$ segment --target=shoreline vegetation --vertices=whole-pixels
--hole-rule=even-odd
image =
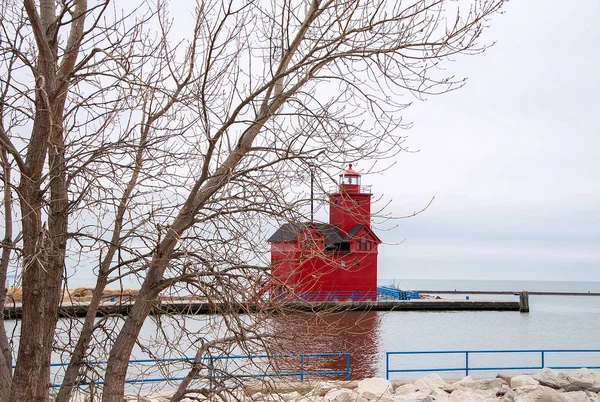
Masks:
[[[76,299],[79,300],[93,297],[92,296],[93,288],[89,287],[79,287],[72,289],[65,289],[62,296],[64,300]],[[103,298],[111,298],[115,297],[128,298],[132,298],[138,295],[140,289],[131,289],[127,288],[125,289],[105,289],[102,294]],[[7,291],[7,300],[17,302],[22,302],[22,288],[9,288]]]

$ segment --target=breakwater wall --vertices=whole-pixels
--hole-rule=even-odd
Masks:
[[[295,302],[270,304],[240,303],[210,303],[186,299],[181,301],[160,301],[155,304],[152,314],[186,314],[190,315],[205,314],[221,314],[225,312],[250,313],[258,310],[271,309],[275,312],[284,309],[288,311],[409,311],[523,311],[520,301],[470,300],[430,299],[384,301],[372,302]],[[109,315],[128,315],[133,305],[128,302],[122,303],[117,301],[102,304],[95,315],[101,317]],[[59,310],[59,317],[63,318],[74,317],[85,317],[89,306],[83,302],[63,304]],[[6,306],[3,312],[5,319],[20,319],[22,315],[22,308],[20,304],[14,303]]]
[[[449,294],[472,295],[518,295],[522,292],[518,291],[492,291],[470,290],[418,290],[417,292],[425,293],[430,294]],[[600,292],[569,292],[547,291],[528,291],[528,295],[537,295],[560,296],[600,296]]]

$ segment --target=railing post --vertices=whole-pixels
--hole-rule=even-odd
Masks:
[[[303,382],[304,380],[304,354],[301,354],[300,357],[300,381]]]
[[[212,390],[213,388],[213,373],[214,375],[213,359],[211,355],[209,358],[209,390],[213,391]]]
[[[346,353],[346,380],[349,381],[350,381],[350,374],[351,370],[350,361],[350,354],[348,353]]]
[[[541,368],[543,369],[545,366],[545,352],[543,349],[541,352]]]
[[[467,350],[465,353],[465,366],[466,376],[470,375],[469,374],[469,353]]]
[[[529,296],[527,291],[524,290],[520,292],[519,304],[520,302],[520,312],[523,313],[529,313]]]
[[[386,379],[389,380],[389,352],[386,352]]]

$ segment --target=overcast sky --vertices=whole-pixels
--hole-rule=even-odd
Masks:
[[[458,58],[448,69],[469,79],[462,90],[414,104],[404,115],[415,127],[408,131],[410,148],[420,152],[401,154],[392,168],[381,175],[363,176],[363,184],[373,184],[373,193],[393,201],[387,210],[397,216],[421,209],[435,195],[435,200],[428,210],[417,217],[400,221],[398,228],[378,234],[389,244],[380,249],[379,278],[562,280],[600,281],[600,78],[600,0],[588,0],[575,2],[529,0],[508,2],[503,15],[495,16],[484,38],[497,44],[482,55]]]
[[[401,284],[403,278],[600,281],[600,78],[600,0],[561,1],[519,0],[506,3],[503,15],[496,15],[484,36],[485,43],[496,41],[496,45],[479,55],[459,57],[446,67],[459,77],[469,77],[466,86],[458,91],[414,103],[405,113],[405,122],[414,122],[406,144],[416,153],[400,153],[393,167],[380,174],[363,176],[363,184],[373,184],[374,198],[383,197],[375,209],[390,201],[385,212],[396,216],[407,215],[421,209],[435,196],[434,201],[426,211],[416,217],[397,221],[397,228],[388,223],[375,226],[375,231],[385,243],[379,250],[379,278],[395,279]],[[370,165],[365,162],[356,164],[356,171],[367,170]],[[320,210],[318,218],[327,219],[325,210]],[[191,12],[183,7],[178,14]]]

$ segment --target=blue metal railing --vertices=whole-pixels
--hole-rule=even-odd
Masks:
[[[299,299],[303,301],[315,301],[338,302],[349,301],[362,301],[377,300],[377,291],[364,291],[356,290],[354,291],[305,291],[298,294]]]
[[[295,301],[302,302],[306,301],[319,302],[341,302],[350,301],[355,302],[378,301],[384,298],[398,300],[404,300],[419,299],[419,292],[413,291],[403,290],[385,286],[378,286],[376,290],[332,291],[313,290],[297,292],[282,292],[275,295],[277,299],[285,301]]]
[[[419,299],[419,292],[413,291],[403,290],[386,286],[377,286],[377,292],[382,296],[395,299],[402,300]]]
[[[309,353],[307,354],[272,354],[250,355],[212,356],[207,356],[202,359],[208,362],[209,371],[208,376],[198,376],[193,379],[206,379],[210,382],[211,386],[214,381],[220,379],[234,379],[295,376],[300,378],[300,381],[304,381],[308,376],[337,375],[344,375],[346,380],[350,380],[351,369],[350,364],[350,353]],[[233,360],[274,359],[279,358],[299,358],[299,371],[265,372],[251,374],[229,375],[224,375],[219,373],[219,369],[214,367],[216,362],[226,360]],[[318,358],[321,357],[343,357],[345,360],[345,370],[316,369],[306,369],[307,358]],[[182,362],[193,363],[194,357],[182,357],[180,358],[144,359],[136,359],[128,361],[131,364],[140,364],[166,362]],[[150,383],[170,381],[182,381],[185,377],[176,376],[178,377],[155,377],[131,379],[125,380],[125,383],[131,384],[136,383]],[[94,366],[105,365],[108,361],[93,361],[84,363],[85,365]],[[81,382],[77,385],[102,385],[105,381],[90,381],[88,382]],[[51,363],[51,367],[62,367],[67,366],[69,362],[62,363]],[[50,387],[59,387],[63,384],[57,383],[53,383]]]
[[[592,369],[600,369],[599,365],[552,365],[550,366],[546,365],[548,354],[565,354],[569,353],[573,354],[580,353],[600,353],[600,350],[590,349],[575,350],[573,349],[540,349],[538,350],[448,350],[426,351],[410,351],[386,352],[386,378],[389,379],[390,373],[441,372],[464,371],[468,377],[470,371],[490,371],[513,370],[540,370],[544,368],[559,369],[575,369],[584,367]],[[424,368],[394,369],[390,368],[390,356],[397,355],[444,355],[449,354],[457,355],[464,354],[464,367],[444,367]],[[483,354],[540,354],[540,365],[506,366],[493,367],[489,366],[483,367],[479,366],[473,367],[468,359],[474,355],[481,355]]]
[[[291,302],[343,302],[350,301],[354,302],[375,301],[378,296],[377,291],[363,291],[359,290],[349,291],[331,291],[309,290],[311,291],[287,292],[287,291],[274,294],[274,296],[277,300]]]

